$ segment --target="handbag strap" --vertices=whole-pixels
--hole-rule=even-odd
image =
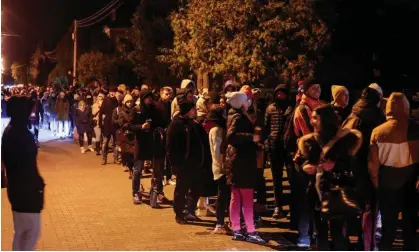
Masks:
[[[331,140],[322,148],[321,159],[323,159],[334,144],[340,139],[350,133],[350,129],[346,129],[346,128],[344,129],[339,129],[337,133],[332,140]]]

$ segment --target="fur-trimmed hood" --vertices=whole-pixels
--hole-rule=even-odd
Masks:
[[[359,130],[345,129],[340,129],[337,133],[335,137],[330,142],[323,146],[320,145],[319,136],[317,133],[308,134],[300,138],[298,142],[298,147],[300,154],[312,164],[318,164],[322,157],[329,160],[336,161],[339,157],[346,156],[355,156],[357,153],[362,143],[362,134]]]

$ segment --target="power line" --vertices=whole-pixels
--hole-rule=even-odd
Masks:
[[[79,22],[77,22],[77,26],[81,28],[87,27],[91,26],[100,22],[110,15],[113,11],[118,9],[123,3],[122,2],[118,4],[113,10],[109,12],[104,16],[97,20],[89,24],[85,24],[79,25]]]
[[[113,0],[113,1],[95,13],[89,17],[79,21],[77,22],[82,25],[93,21],[93,20],[97,18],[113,7],[115,4],[119,2],[119,0]]]

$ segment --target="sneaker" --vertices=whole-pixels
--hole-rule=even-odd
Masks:
[[[232,231],[226,224],[224,225],[217,224],[213,232],[213,234],[232,235]]]
[[[176,216],[175,218],[176,222],[177,223],[181,225],[187,224],[187,222],[184,217],[180,217]]]
[[[286,215],[282,210],[280,207],[275,207],[272,217],[274,219],[281,219],[285,217],[286,217]]]
[[[84,154],[86,151],[84,147],[79,148],[81,149],[81,153]]]
[[[140,204],[142,204],[142,199],[140,194],[138,193],[136,193],[133,197],[133,203],[137,205]]]
[[[189,213],[187,214],[186,214],[184,218],[186,221],[197,222],[201,221],[201,219],[194,214],[190,213]]]
[[[89,144],[88,149],[90,152],[95,152],[94,148],[90,145]]]
[[[253,233],[248,233],[246,237],[246,241],[253,243],[260,244],[266,244],[267,242],[261,238],[257,232],[251,232]]]
[[[175,186],[176,184],[176,180],[174,179],[169,179],[168,182],[168,184]]]
[[[241,231],[233,231],[232,240],[241,241],[245,241],[246,239],[246,238]]]
[[[296,244],[298,248],[308,248],[311,246],[309,244],[303,243],[298,243]]]
[[[128,172],[129,171],[128,167],[124,166],[123,167],[123,172]]]

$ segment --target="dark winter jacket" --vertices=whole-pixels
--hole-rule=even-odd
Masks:
[[[248,117],[238,110],[230,109],[227,121],[227,137],[226,135],[227,146],[225,166],[228,184],[230,184],[240,188],[253,188],[255,181],[257,169],[257,146],[253,141],[254,126]]]
[[[121,136],[120,136],[116,138],[120,138],[119,144],[123,153],[130,153],[134,154],[135,152],[135,136],[134,132],[131,131],[129,125],[131,121],[130,115],[132,108],[123,107],[121,108],[118,107],[118,111],[115,110],[114,119],[114,123],[121,129],[120,132]]]
[[[362,134],[363,138],[363,142],[357,156],[360,162],[366,166],[368,156],[371,134],[374,128],[380,125],[386,121],[384,114],[381,109],[377,107],[377,103],[373,100],[371,100],[367,97],[358,100],[353,107],[351,113],[348,117],[342,124],[342,128],[354,129],[359,130]],[[374,95],[372,92],[370,96]],[[367,172],[365,176],[368,176]]]
[[[35,144],[34,139],[30,131],[25,127],[19,129],[14,127],[11,123],[4,132],[2,139],[2,161],[5,167],[8,180],[8,195],[13,211],[28,213],[38,213],[43,209],[44,197],[44,182],[38,171],[37,164],[37,148]]]
[[[99,111],[99,125],[102,131],[102,134],[106,137],[111,135],[115,133],[116,130],[112,119],[113,112],[116,107],[118,107],[118,102],[116,98],[114,96],[113,98],[109,97],[105,97],[105,98]]]
[[[93,130],[92,125],[92,115],[90,107],[86,107],[84,111],[82,111],[78,109],[75,112],[75,125],[77,129],[78,134],[83,135],[81,134],[93,132],[91,131]]]
[[[47,105],[48,109],[47,112],[50,113],[50,116],[56,116],[56,104],[57,98],[55,97],[50,96],[47,101],[48,105],[48,107]]]
[[[51,109],[49,107],[48,99],[50,98],[42,98],[41,100],[41,104],[43,108],[45,114],[46,113],[50,113]]]
[[[358,191],[360,195],[365,196],[368,192],[365,186],[365,177],[357,160],[356,155],[359,150],[362,143],[362,134],[358,130],[342,129],[336,133],[335,137],[331,140],[331,144],[327,143],[321,143],[319,135],[316,133],[312,133],[304,136],[299,139],[298,144],[299,153],[301,154],[301,158],[305,159],[307,164],[318,165],[323,161],[330,161],[334,162],[334,167],[330,171],[323,170],[322,180],[327,183],[331,183],[333,179],[332,172],[352,172],[354,178],[350,184],[346,184],[346,186],[351,186]],[[319,188],[323,191],[328,188]],[[322,148],[323,150],[323,156],[322,153]]]
[[[32,121],[39,122],[41,118],[41,122],[43,119],[43,117],[44,111],[40,100],[36,98],[34,101],[31,113],[29,119]]]
[[[158,114],[161,118],[161,124],[162,128],[167,128],[171,121],[171,102],[169,101],[166,102],[161,99],[159,99],[159,100],[156,104],[156,109]]]
[[[153,159],[154,155],[154,138],[153,133],[154,129],[159,126],[158,121],[156,110],[154,105],[150,105],[150,108],[143,105],[139,106],[135,106],[131,111],[130,117],[132,121],[131,120],[130,130],[135,132],[136,138],[135,156],[135,160],[149,160]],[[146,130],[142,129],[142,125],[146,123],[147,120],[151,120],[151,125],[150,129]]]
[[[208,136],[207,136],[204,128],[195,120],[177,115],[170,124],[166,133],[166,149],[168,157],[172,166],[178,172],[190,171],[191,172],[200,170],[208,164],[210,157],[210,152],[208,142]],[[209,152],[207,154],[206,147]]]
[[[70,109],[70,105],[69,101],[65,98],[64,99],[58,98],[56,102],[56,107],[55,105],[57,116],[57,120],[62,121],[68,121],[70,117],[69,118]]]

